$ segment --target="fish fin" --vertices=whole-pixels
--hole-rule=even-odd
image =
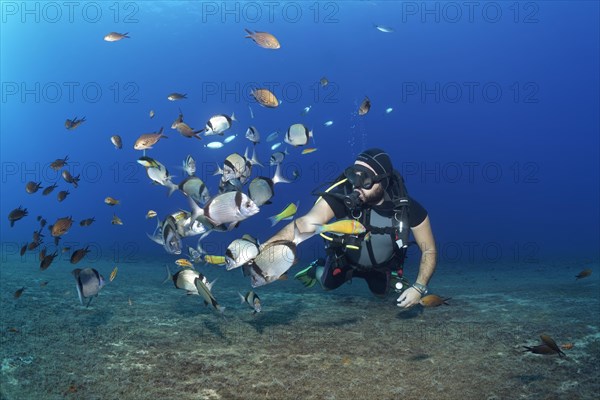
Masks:
[[[80,304],[83,305],[83,299],[80,287],[79,288],[79,284],[76,284],[76,288],[78,293],[79,301],[80,299]]]
[[[168,264],[165,264],[167,275],[167,277],[163,280],[163,284],[171,280],[172,280],[173,276],[170,271]]]
[[[166,182],[168,183],[164,186],[167,186],[169,189],[167,196],[168,195],[169,198],[177,189],[179,189],[178,185],[175,184],[169,181]]]
[[[238,291],[238,295],[240,296],[240,304],[244,304],[246,301],[244,296],[239,292]]]
[[[281,173],[281,163],[277,165],[275,173],[272,179],[273,184],[282,183],[291,183],[291,181],[290,181],[283,177],[283,176]]]
[[[189,203],[192,211],[192,220],[196,220],[199,217],[204,215],[204,209],[200,208],[191,197],[188,196]]]
[[[93,297],[90,297],[86,305],[86,308],[88,308],[92,301]]]
[[[312,223],[311,225],[315,226],[315,230],[314,232],[315,234],[319,234],[323,232],[324,230],[324,225],[320,224]]]
[[[275,226],[281,219],[279,219],[279,214],[272,216],[268,218],[271,223],[271,227]]]
[[[215,278],[212,282],[208,282],[206,285],[206,286],[210,292],[211,290],[212,292],[212,288],[215,283],[218,279],[219,278]]]
[[[212,232],[212,229],[211,229],[209,230],[208,230],[201,235],[198,241],[198,243]]]
[[[236,119],[234,114],[233,111],[230,117],[231,120],[233,121],[237,121],[237,119]]]
[[[217,171],[213,173],[213,176],[219,175],[223,175],[224,173],[223,168],[222,170],[219,164],[217,164]]]
[[[251,164],[254,165],[259,165],[260,167],[264,167],[257,158],[256,155],[256,142],[254,145],[252,156],[250,160]]]
[[[316,234],[316,232],[300,232],[300,231],[297,225],[297,220],[294,220],[294,237],[292,241],[295,245],[297,245],[306,240],[310,238]]]

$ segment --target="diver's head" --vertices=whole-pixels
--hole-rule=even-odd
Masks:
[[[393,167],[389,155],[381,149],[373,148],[365,151],[359,154],[353,166],[347,168],[344,173],[353,186],[354,190],[360,194],[360,200],[367,204],[379,204],[383,201],[384,193],[388,186],[393,172]]]

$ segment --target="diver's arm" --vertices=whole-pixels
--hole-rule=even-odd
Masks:
[[[437,252],[431,227],[429,217],[425,217],[427,218],[420,224],[412,229],[413,235],[422,253],[420,263],[419,271],[416,282],[423,285],[427,285],[435,270],[437,258]]]
[[[412,229],[413,235],[422,253],[420,263],[419,272],[415,282],[422,285],[427,285],[435,270],[437,258],[437,252],[433,235],[431,228],[429,217],[427,217],[422,223]],[[421,293],[413,287],[410,287],[401,294],[397,300],[399,307],[408,308],[417,304],[421,298]]]
[[[287,225],[281,230],[265,242],[262,246],[274,241],[280,240],[293,241],[298,244],[314,235],[316,227],[315,224],[320,225],[325,224],[335,216],[333,211],[326,201],[318,201],[308,213],[303,216],[298,218]],[[294,225],[296,223],[297,232],[295,232]],[[296,237],[299,232],[300,237]]]

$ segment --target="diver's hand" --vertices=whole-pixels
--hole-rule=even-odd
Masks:
[[[397,300],[397,307],[401,307],[406,309],[414,306],[418,304],[421,298],[421,294],[418,290],[411,286],[407,289],[401,293]]]

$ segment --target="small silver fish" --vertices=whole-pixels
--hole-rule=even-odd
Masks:
[[[122,147],[122,140],[120,136],[118,135],[112,135],[110,139],[112,144],[114,145],[116,149],[121,149]]]
[[[245,136],[248,139],[252,142],[256,144],[260,142],[260,134],[256,127],[252,126],[250,126],[247,130]]]
[[[248,291],[245,296],[238,292],[239,295],[241,299],[240,305],[241,304],[247,303],[250,307],[254,309],[253,315],[254,314],[261,312],[262,308],[261,306],[260,299],[257,294],[252,291]]]
[[[187,94],[182,94],[175,92],[170,94],[167,97],[167,99],[171,101],[175,101],[185,99],[187,99]]]
[[[196,171],[196,164],[194,158],[190,155],[189,154],[183,162],[183,168],[186,173],[190,176],[194,175]]]
[[[229,116],[222,114],[214,115],[207,121],[205,129],[205,136],[216,135],[223,135],[224,132],[229,129],[234,121],[236,121],[234,113]]]
[[[277,142],[279,143],[276,143],[271,146],[271,150],[275,150],[279,147],[280,147],[282,143],[281,142]]]
[[[309,139],[313,137],[313,132],[307,128],[304,124],[297,123],[290,126],[288,130],[284,139],[285,142],[293,146],[303,146],[308,143]]]
[[[278,138],[279,132],[277,131],[275,131],[268,135],[266,141],[269,142],[273,141],[274,140]]]
[[[234,140],[237,136],[238,135],[229,135],[231,136],[227,136],[223,141],[224,144],[229,143]]]
[[[381,25],[374,24],[374,27],[378,30],[385,33],[393,33],[394,31],[394,29],[393,28]]]
[[[224,146],[223,143],[216,141],[215,142],[211,142],[203,146],[212,149],[219,149],[223,147]]]
[[[128,36],[129,32],[123,33],[123,34],[115,32],[110,32],[109,34],[105,35],[104,40],[108,42],[114,42],[119,41],[125,38],[130,38],[130,36]]]

